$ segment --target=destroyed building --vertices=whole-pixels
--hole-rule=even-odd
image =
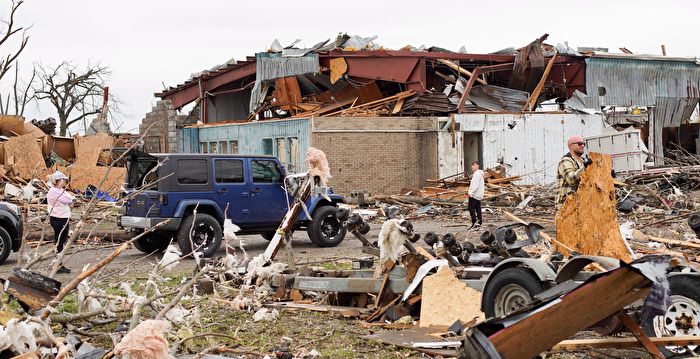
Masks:
[[[302,154],[311,146],[324,150],[334,170],[333,186],[340,194],[362,189],[373,193],[395,193],[425,185],[430,180],[463,173],[472,161],[480,161],[485,168],[503,165],[508,175],[523,176],[523,183],[548,183],[554,181],[554,167],[565,150],[565,138],[575,134],[598,139],[626,129],[629,143],[606,149],[600,140],[598,150],[612,154],[617,162],[635,162],[622,170],[639,170],[645,161],[663,165],[665,151],[676,145],[696,154],[697,125],[686,124],[700,98],[700,62],[695,58],[610,53],[597,51],[580,52],[560,44],[554,47],[545,43],[547,34],[520,49],[508,49],[489,54],[458,53],[435,47],[418,49],[408,46],[397,51],[383,49],[373,43],[374,38],[340,35],[334,42],[322,42],[310,48],[272,46],[270,50],[193,75],[188,81],[155,94],[160,100],[141,125],[141,133],[156,122],[147,135],[147,151],[167,152],[243,153],[276,155],[290,172],[304,171]],[[187,106],[195,106],[187,115],[176,112]]]

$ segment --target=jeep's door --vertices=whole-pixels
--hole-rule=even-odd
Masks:
[[[214,189],[216,202],[223,211],[228,206],[227,218],[231,219],[234,224],[241,226],[250,222],[251,216],[251,200],[249,183],[245,179],[245,161],[242,159],[234,159],[214,158]]]
[[[287,198],[283,186],[283,175],[278,166],[278,162],[271,159],[250,159],[250,164],[252,219],[251,222],[257,225],[276,226],[280,223],[287,211]]]

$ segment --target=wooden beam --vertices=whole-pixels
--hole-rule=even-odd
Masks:
[[[644,333],[639,325],[625,312],[620,312],[619,317],[621,318],[622,322],[632,333],[635,337],[649,353],[654,357],[658,359],[665,359],[664,355],[660,351],[650,340],[648,336]]]
[[[510,325],[491,334],[488,338],[500,355],[505,358],[532,358],[578,332],[618,312],[628,305],[648,295],[652,284],[651,280],[629,267],[623,266],[598,277],[591,281],[583,284],[574,290],[562,296],[561,300],[550,305],[541,307],[536,311],[531,311],[521,319]],[[596,305],[591,305],[593,300]]]
[[[553,347],[552,350],[575,350],[596,348],[597,349],[612,348],[616,349],[633,348],[641,347],[641,343],[633,336],[628,338],[616,338],[594,339],[576,339],[563,341]],[[700,336],[678,336],[676,337],[649,337],[649,339],[655,346],[677,346],[700,345]]]
[[[557,57],[557,53],[556,50],[554,54],[548,63],[541,78],[539,82],[526,102],[523,108],[523,111],[531,111],[535,104],[546,82],[546,80],[550,72]]]
[[[474,73],[473,73],[450,61],[445,59],[437,59],[437,61],[457,71],[462,74],[467,76],[470,78],[475,76]],[[488,85],[486,81],[482,79],[477,77],[475,80],[484,85]]]

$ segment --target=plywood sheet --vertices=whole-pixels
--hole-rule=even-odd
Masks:
[[[273,91],[273,95],[279,102],[281,110],[294,110],[299,109],[294,105],[301,102],[301,91],[296,77],[292,76],[275,80],[275,90]]]
[[[25,123],[23,116],[7,115],[0,115],[0,134],[8,137],[29,134],[33,134],[35,138],[40,138],[46,135],[43,131],[29,122]]]
[[[70,176],[70,189],[77,190],[84,192],[89,185],[97,186],[100,191],[108,192],[113,197],[118,196],[121,187],[125,180],[126,172],[126,168],[120,167],[115,167],[111,168],[104,166],[92,166],[75,164],[69,167],[59,169]],[[103,177],[109,170],[109,174],[102,186],[98,186]]]
[[[347,64],[343,57],[338,58],[330,59],[330,80],[331,84],[335,84],[342,76],[342,75],[346,73],[347,69]]]
[[[632,260],[619,231],[619,224],[617,220],[616,201],[613,179],[611,175],[612,161],[610,155],[591,153],[590,157],[593,162],[582,174],[580,184],[576,193],[569,195],[556,217],[557,240],[581,254],[613,257],[628,262]],[[567,250],[558,246],[559,250],[565,255],[569,255]]]
[[[74,144],[76,160],[75,163],[81,166],[93,166],[97,164],[99,156],[103,149],[111,149],[114,143],[114,137],[104,133],[99,133],[99,134],[87,136],[78,136],[74,138]]]
[[[457,279],[454,272],[447,267],[442,267],[437,273],[425,278],[422,283],[422,298],[420,320],[420,327],[427,327],[439,325],[451,325],[458,319],[464,322],[472,321],[475,317],[480,320],[484,319],[484,314],[480,311],[481,293],[473,288],[469,288],[466,284]]]
[[[4,163],[6,167],[11,168],[15,175],[25,179],[42,178],[46,171],[46,167],[42,152],[41,144],[37,140],[34,134],[29,134],[11,137],[8,141],[4,143]]]

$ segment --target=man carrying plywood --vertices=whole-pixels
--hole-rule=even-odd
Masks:
[[[569,153],[564,156],[559,164],[557,172],[557,210],[556,219],[557,241],[564,245],[558,245],[557,249],[567,256],[571,255],[571,250],[584,255],[593,255],[613,257],[626,261],[632,260],[630,254],[621,236],[617,219],[616,200],[613,179],[611,175],[612,167],[612,159],[608,154],[590,153],[590,157],[583,157],[585,145],[582,137],[574,136],[568,140]]]

